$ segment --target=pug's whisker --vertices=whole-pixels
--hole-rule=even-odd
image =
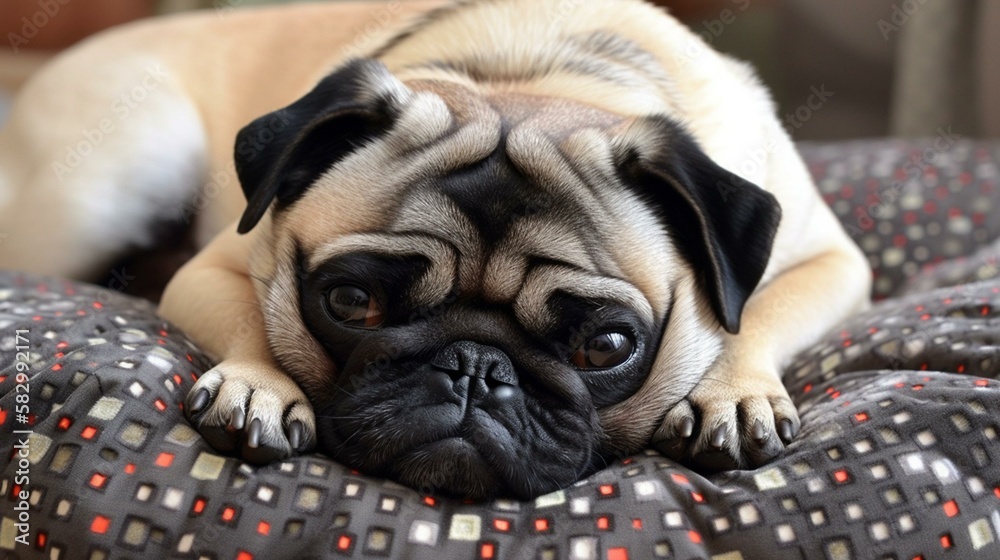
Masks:
[[[610,464],[604,456],[599,455],[598,457],[603,465],[601,469],[609,468]]]
[[[319,419],[321,418],[325,419],[340,420],[361,420],[365,418],[361,416],[344,416],[322,415],[315,415],[315,418]]]
[[[338,451],[345,449],[347,445],[350,441],[352,439],[363,431],[364,427],[360,427],[355,430],[352,434],[337,445],[335,449]]]
[[[334,385],[333,388],[346,394],[355,399],[356,399],[360,398],[355,394],[350,392],[342,387]]]

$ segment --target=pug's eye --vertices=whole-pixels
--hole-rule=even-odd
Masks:
[[[632,355],[634,348],[634,343],[629,337],[621,333],[609,332],[596,335],[591,338],[571,356],[570,362],[580,369],[608,369],[625,363]]]
[[[367,291],[355,285],[344,284],[333,287],[328,294],[328,302],[330,311],[334,318],[346,326],[358,328],[378,328],[384,320],[384,314],[376,298],[372,297]]]

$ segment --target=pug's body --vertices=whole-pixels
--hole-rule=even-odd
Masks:
[[[156,219],[183,212],[207,182],[219,195],[201,199],[195,234],[203,249],[170,281],[160,311],[220,360],[191,390],[186,404],[190,419],[214,446],[259,463],[317,448],[348,465],[422,488],[475,498],[503,494],[526,498],[564,487],[616,457],[653,445],[669,456],[711,470],[761,465],[778,453],[799,429],[799,419],[779,376],[786,360],[867,302],[868,265],[818,195],[766,92],[746,66],[715,52],[663,11],[637,0],[485,0],[440,6],[345,63],[342,49],[376,13],[335,3],[188,16],[135,25],[93,40],[58,59],[25,87],[0,138],[0,217],[13,234],[0,247],[0,266],[78,277],[150,238]],[[116,100],[130,109],[77,166],[58,168],[82,134],[117,116]],[[60,216],[56,231],[42,230],[37,215]],[[394,15],[428,8],[421,4],[392,5]],[[67,106],[64,90],[74,91],[78,106]],[[137,101],[135,83],[148,89]]]

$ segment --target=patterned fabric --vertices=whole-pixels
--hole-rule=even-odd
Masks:
[[[968,255],[1000,236],[1000,160],[1000,143],[966,141],[943,130],[939,137],[927,141],[874,140],[827,144],[800,144],[800,149],[824,197],[854,239],[868,256],[875,275],[873,294],[875,301],[897,294],[907,278],[946,260]]]
[[[1000,558],[1000,247],[986,248],[975,258],[949,263],[937,258],[972,252],[997,232],[1000,222],[983,204],[998,204],[981,190],[995,186],[998,149],[969,146],[947,153],[950,161],[964,161],[972,177],[964,183],[957,167],[942,167],[920,196],[947,210],[939,216],[937,210],[907,225],[907,211],[897,207],[857,232],[882,280],[879,295],[903,294],[904,272],[923,263],[941,263],[910,283],[905,294],[878,304],[838,328],[802,355],[787,370],[787,384],[804,418],[800,436],[777,461],[754,471],[729,472],[706,478],[650,451],[612,465],[575,486],[528,502],[499,501],[480,505],[425,495],[386,481],[365,477],[317,454],[259,468],[214,453],[183,419],[182,399],[209,360],[180,333],[154,315],[152,305],[91,286],[0,272],[0,558],[34,559],[169,558],[251,559],[341,557],[598,559]],[[805,151],[828,196],[835,181],[838,213],[853,219],[865,200],[845,187],[869,184],[866,176],[883,177],[871,191],[878,194],[896,174],[881,175],[886,158],[896,152],[896,167],[913,151],[897,142],[810,146]],[[29,368],[27,403],[18,403],[18,367]],[[924,236],[897,243],[897,233],[921,224]],[[967,215],[972,229],[963,237],[951,227],[956,219]],[[19,517],[27,516],[28,545],[17,544]],[[953,279],[977,281],[934,290],[934,283]],[[941,180],[949,186],[950,197],[936,198]],[[17,430],[33,431],[23,446]],[[913,193],[905,189],[897,200],[901,206]]]

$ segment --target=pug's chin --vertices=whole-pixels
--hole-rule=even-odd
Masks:
[[[510,493],[513,489],[507,487],[496,475],[473,444],[461,437],[449,437],[419,447],[396,458],[388,468],[394,478],[407,485],[430,494],[438,494],[461,498],[482,500]]]

